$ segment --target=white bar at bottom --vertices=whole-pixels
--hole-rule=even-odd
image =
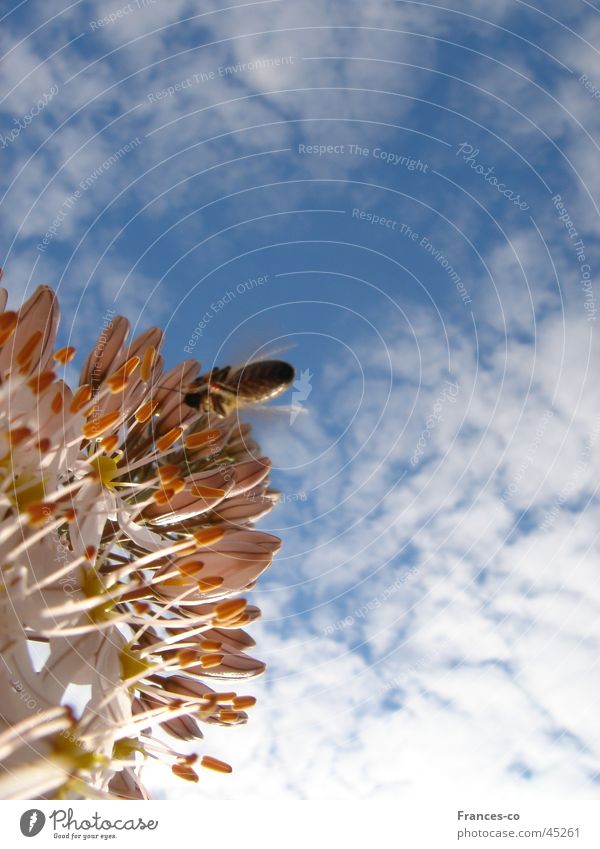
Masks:
[[[479,849],[496,847],[600,849],[600,803],[593,801],[500,802],[496,800],[473,803],[400,799],[396,802],[349,801],[316,801],[312,802],[272,801],[219,802],[203,800],[200,794],[196,802],[0,802],[0,827],[3,846],[57,847],[71,845],[130,847],[173,849],[209,847],[280,847],[286,849],[333,846],[345,849],[380,849],[445,849],[452,846]]]

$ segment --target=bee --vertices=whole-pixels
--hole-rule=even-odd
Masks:
[[[185,404],[194,409],[225,418],[238,408],[267,401],[277,397],[289,389],[295,379],[295,370],[289,363],[278,360],[264,360],[250,363],[238,369],[229,366],[214,368],[207,374],[201,376],[188,385],[183,393]]]

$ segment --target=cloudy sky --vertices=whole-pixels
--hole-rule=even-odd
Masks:
[[[598,512],[600,428],[597,271],[600,266],[600,11],[588,0],[438,0],[437,4],[405,0],[265,0],[230,4],[189,0],[8,0],[0,17],[0,260],[14,303],[39,283],[51,283],[62,297],[64,340],[89,348],[109,307],[127,315],[137,330],[156,322],[167,328],[167,362],[196,357],[210,367],[282,349],[299,371],[293,399],[303,413],[254,414],[255,429],[273,461],[282,502],[263,527],[282,536],[285,547],[254,597],[265,615],[252,632],[269,673],[247,689],[261,696],[247,728],[209,729],[205,751],[234,764],[234,775],[204,774],[199,789],[148,772],[147,782],[158,797],[203,794],[212,798],[384,798],[467,792],[579,798],[596,797],[600,781],[598,654],[600,607]]]

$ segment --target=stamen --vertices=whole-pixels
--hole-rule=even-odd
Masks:
[[[28,364],[36,348],[43,337],[42,331],[36,329],[32,334],[27,341],[22,347],[16,356],[15,360],[18,366],[22,367]]]
[[[0,346],[3,346],[12,336],[16,328],[18,321],[18,314],[12,311],[8,311],[0,314]]]
[[[130,358],[107,379],[106,383],[110,385],[113,382],[118,382],[122,379],[128,379],[135,371],[140,363],[140,357],[134,356]]]
[[[179,466],[172,464],[168,464],[161,466],[158,470],[158,476],[161,483],[167,485],[173,480],[180,476],[180,470]]]
[[[195,628],[193,628],[184,632],[173,635],[162,641],[155,643],[140,651],[140,656],[144,657],[164,651],[169,650],[178,650],[178,646],[183,646],[186,640],[190,640],[207,629],[205,624]],[[193,647],[197,644],[193,642],[189,645]]]
[[[137,571],[143,568],[147,568],[150,564],[156,560],[162,560],[171,555],[175,555],[183,557],[196,552],[196,545],[190,545],[190,541],[185,540],[175,542],[171,545],[149,553],[128,564],[112,573],[115,579],[121,580],[133,571]]]
[[[140,378],[144,383],[148,383],[151,377],[152,368],[156,358],[157,352],[154,346],[149,346],[144,353],[140,370]]]
[[[51,371],[45,371],[31,378],[27,382],[27,384],[35,394],[40,394],[52,384],[56,377],[55,373]]]
[[[154,493],[153,498],[154,502],[159,506],[163,506],[169,503],[174,496],[176,492],[172,489],[167,488],[165,489],[159,490]]]
[[[203,639],[205,640],[201,640],[199,644],[202,651],[207,652],[218,652],[222,647],[222,643],[218,641],[207,639]]]
[[[227,710],[223,710],[219,712],[219,719],[224,722],[228,723],[232,723],[237,722],[240,718],[240,713],[233,711]]]
[[[185,481],[180,478],[175,478],[170,481],[168,485],[164,490],[166,492],[171,493],[171,498],[173,494],[177,494],[185,489]]]
[[[216,619],[220,622],[227,621],[234,618],[244,611],[247,606],[247,602],[246,599],[228,599],[217,604],[215,608]]]
[[[168,432],[157,441],[156,445],[159,451],[162,452],[166,451],[179,439],[183,432],[183,427],[175,427]]]
[[[181,564],[177,564],[177,568],[181,574],[190,577],[195,577],[204,567],[204,562],[197,560],[192,560]]]
[[[106,385],[110,393],[111,394],[115,395],[123,391],[127,386],[130,379],[124,376],[120,376],[117,378],[111,378],[106,381]]]
[[[121,601],[126,602],[132,602],[143,598],[147,598],[151,597],[150,588],[145,585],[133,590],[131,590],[125,593],[121,596]]]
[[[257,701],[255,697],[251,696],[236,696],[233,700],[233,706],[237,709],[243,710],[251,707],[255,705]]]
[[[211,770],[222,773],[230,773],[233,771],[230,765],[211,756],[204,755],[200,761],[200,765]]]
[[[195,541],[200,547],[213,545],[222,539],[225,533],[223,529],[219,528],[206,528],[196,531],[193,535]]]
[[[217,498],[219,499],[224,497],[226,492],[225,490],[197,484],[194,484],[189,487],[189,490],[192,494],[202,498],[209,499]]]
[[[112,411],[114,412],[107,413],[94,420],[87,423],[82,429],[83,437],[90,438],[96,437],[107,430],[111,429],[118,422],[121,417],[121,411]]]
[[[37,502],[26,506],[26,511],[29,517],[28,524],[32,527],[42,526],[48,522],[51,516],[56,509],[56,505],[48,502]]]
[[[185,764],[174,764],[171,768],[174,775],[188,781],[195,783],[199,782],[199,777],[192,767]]]
[[[51,403],[51,407],[52,411],[55,415],[59,414],[63,408],[64,400],[63,396],[61,392],[57,392],[53,399]]]
[[[235,692],[226,692],[222,693],[213,693],[216,698],[216,704],[226,703],[229,702],[233,702],[237,695]]]
[[[159,405],[159,402],[155,400],[149,400],[140,406],[135,415],[136,420],[140,423],[145,423],[150,419]]]
[[[69,408],[71,413],[76,413],[85,407],[92,397],[92,387],[88,384],[84,384],[76,390]]]
[[[251,623],[253,620],[251,616],[245,614],[235,619],[230,622],[228,620],[228,626],[243,627]]]
[[[221,654],[205,654],[200,657],[200,664],[204,669],[208,669],[220,666],[225,656]]]
[[[189,587],[189,581],[183,574],[178,576],[172,574],[168,577],[161,577],[154,580],[154,586],[158,585],[161,587]]]
[[[220,577],[206,577],[208,578],[198,580],[198,588],[203,592],[209,592],[220,587],[224,582],[224,578]]]
[[[184,440],[186,448],[191,449],[197,448],[218,440],[222,437],[222,432],[217,429],[208,430],[191,434]]]
[[[9,442],[12,447],[16,447],[32,435],[32,431],[29,427],[21,426],[8,431]]]
[[[103,438],[100,443],[102,450],[108,454],[111,454],[115,450],[119,443],[119,439],[118,436],[113,434]]]
[[[189,649],[177,651],[177,661],[181,668],[184,668],[191,665],[196,663],[198,659],[198,656],[195,650]]]
[[[76,353],[76,349],[71,346],[66,346],[55,351],[52,356],[54,360],[64,365],[70,362],[74,357]]]

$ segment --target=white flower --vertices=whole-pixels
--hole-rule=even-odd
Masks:
[[[247,427],[228,418],[211,425],[204,414],[184,405],[179,388],[198,374],[199,364],[190,360],[163,374],[162,333],[154,327],[127,344],[128,322],[118,316],[84,362],[80,386],[72,391],[57,374],[76,353],[71,347],[53,351],[59,318],[57,298],[48,287],[40,287],[18,312],[0,312],[0,631],[1,797],[147,798],[139,774],[147,759],[160,759],[184,780],[199,780],[193,763],[226,772],[229,766],[208,755],[182,755],[164,743],[159,728],[178,740],[202,739],[201,723],[233,725],[245,722],[253,697],[212,690],[205,682],[249,677],[264,672],[264,665],[245,654],[254,642],[240,629],[260,614],[239,594],[253,587],[279,547],[279,539],[254,529],[254,523],[272,507],[278,495],[268,488],[269,460],[253,455]],[[88,685],[90,696],[85,706],[62,706],[69,685]],[[31,659],[36,646],[45,648],[47,657],[37,672]]]

